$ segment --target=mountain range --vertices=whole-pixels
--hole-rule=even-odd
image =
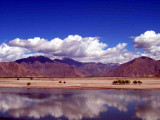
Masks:
[[[123,64],[114,63],[102,64],[104,63],[88,62],[89,63],[81,62],[77,61],[69,58],[57,59],[52,60],[46,57],[42,56],[34,56],[30,57],[21,59],[11,62],[0,62],[0,77],[106,77],[142,77],[151,75],[156,76],[160,76],[160,63],[159,59],[158,61],[148,57],[140,57]]]

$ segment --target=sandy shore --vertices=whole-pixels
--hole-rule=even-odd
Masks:
[[[35,88],[54,89],[160,89],[160,78],[120,78],[116,77],[112,78],[108,77],[93,77],[89,78],[33,78],[33,80],[32,80],[29,78],[20,78],[18,81],[17,78],[0,78],[0,87],[8,87],[27,88]],[[131,82],[130,84],[126,85],[113,85],[112,82],[117,79],[130,80]],[[141,80],[143,83],[140,85],[134,85],[132,82],[135,80]],[[27,86],[28,81],[29,82],[32,84],[29,86]],[[60,80],[63,83],[59,83]],[[63,82],[65,81],[66,83]]]

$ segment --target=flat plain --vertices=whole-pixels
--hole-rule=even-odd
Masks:
[[[19,78],[19,80],[16,79],[18,78],[0,78],[0,87],[8,87],[27,88],[33,88],[52,89],[160,89],[160,78],[139,78],[121,77],[91,77],[87,78],[33,78],[31,81],[31,78]],[[114,85],[111,83],[115,80],[120,80],[118,79],[125,80],[130,80],[131,82],[130,84]],[[142,84],[133,84],[134,79],[135,80],[139,80],[143,82]],[[30,83],[30,85],[27,85],[27,83]]]

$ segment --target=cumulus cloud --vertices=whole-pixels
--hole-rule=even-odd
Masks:
[[[11,46],[5,43],[2,43],[0,46],[0,62],[8,62],[13,61],[18,59],[27,57],[32,56],[41,55],[45,55],[42,53],[34,52],[27,49],[26,48],[18,47]]]
[[[69,91],[70,95],[65,95],[64,91],[63,91],[59,93],[55,91],[54,90],[54,95],[52,91],[51,93],[53,94],[46,94],[44,98],[38,98],[35,96],[33,97],[34,92],[33,94],[32,92],[32,96],[22,96],[18,94],[0,94],[0,111],[4,113],[6,112],[13,116],[17,118],[21,118],[25,116],[32,118],[38,119],[50,115],[55,118],[60,118],[64,116],[65,117],[70,120],[80,120],[86,118],[96,118],[100,116],[102,112],[107,112],[107,111],[109,107],[113,107],[119,111],[123,112],[127,112],[128,110],[128,103],[132,102],[136,100],[140,100],[140,96],[132,95],[127,92],[123,91],[121,91],[117,93],[116,91],[112,92],[96,91],[91,91],[85,90],[87,91],[79,91],[78,94],[75,92],[70,92]],[[44,94],[43,92],[40,94]],[[13,101],[15,101],[14,103],[13,105]]]
[[[0,61],[6,62],[4,61],[9,61],[21,58],[24,54],[25,53],[30,51],[24,48],[16,47],[12,47],[4,43],[3,42],[0,46]]]
[[[143,120],[159,120],[160,118],[160,106],[159,101],[153,100],[152,102],[144,104],[145,105],[137,105],[135,109],[136,113],[136,115],[137,117],[142,119]]]
[[[123,113],[123,115],[128,115],[123,118],[129,119],[134,116],[140,118],[144,120],[159,120],[160,118],[160,102],[159,104],[160,98],[159,91],[124,91],[126,90],[119,91],[115,90],[101,91],[85,90],[81,91],[77,91],[71,92],[73,91],[68,90],[64,92],[63,90],[45,91],[40,91],[40,92],[32,90],[33,91],[20,91],[21,95],[15,91],[11,92],[7,93],[0,93],[0,112],[5,114],[6,113],[13,116],[13,117],[21,119],[21,118],[26,117],[37,119],[45,117],[49,115],[57,119],[63,117],[64,117],[70,120],[92,119],[99,118],[104,119],[106,118],[101,118],[104,112],[107,113],[107,111],[111,109],[109,108],[115,109],[114,112],[119,114],[119,113]],[[135,112],[132,112],[132,116],[127,116],[130,114],[130,110],[134,109],[134,107],[129,106],[129,104],[135,104],[135,108]],[[40,94],[41,98],[36,96]],[[30,92],[32,92],[32,95],[30,95]]]
[[[140,49],[140,48],[144,48],[145,50],[149,50],[153,47],[158,46],[160,45],[160,34],[157,34],[153,31],[146,31],[145,33],[140,35],[140,36],[135,37],[134,42],[133,40],[134,46],[134,47]]]
[[[115,46],[113,47],[109,47],[109,45],[105,43],[101,42],[99,37],[82,37],[78,35],[70,35],[66,38],[62,39],[58,38],[56,38],[49,40],[42,38],[38,37],[27,39],[23,39],[17,38],[13,40],[11,40],[8,44],[4,43],[0,45],[1,55],[0,61],[12,61],[21,58],[36,55],[43,55],[52,59],[59,58],[67,57],[83,62],[92,62],[113,63],[124,63],[141,56],[147,56],[151,57],[155,59],[159,59],[160,55],[160,34],[157,34],[153,31],[146,31],[145,33],[135,37],[132,36],[133,40],[134,48],[139,49],[143,48],[145,52],[129,51],[126,49],[127,43],[119,43]]]
[[[105,54],[103,49],[107,46],[105,43],[100,43],[98,39],[99,38],[93,37],[82,38],[81,36],[77,35],[69,35],[68,37],[63,40],[58,38],[53,39],[50,41],[47,40],[42,38],[36,37],[32,39],[24,40],[18,38],[9,42],[9,45],[16,47],[21,47],[26,48],[33,51],[42,52],[48,54],[52,54],[58,56],[78,57],[93,56],[98,55]]]
[[[122,63],[125,56],[131,54],[124,50],[127,45],[127,43],[120,43],[114,47],[112,48],[106,48],[109,46],[105,43],[100,42],[99,37],[88,37],[82,38],[81,36],[77,35],[69,35],[68,37],[64,39],[56,38],[49,40],[42,38],[36,37],[32,39],[28,39],[24,40],[19,38],[17,38],[9,42],[9,45],[13,47],[18,47],[27,49],[30,51],[37,51],[38,53],[42,53],[51,58],[60,57],[68,57],[85,62],[101,62],[105,63],[110,62],[117,62]],[[112,60],[109,59],[112,58]]]
[[[155,59],[159,59],[160,55],[160,33],[155,33],[155,31],[146,31],[145,33],[140,35],[140,36],[135,37],[133,43],[135,48],[138,49],[142,49],[140,48],[144,49],[144,53],[141,55],[148,56],[149,56]]]

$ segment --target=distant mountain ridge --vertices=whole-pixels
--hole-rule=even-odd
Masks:
[[[46,57],[42,56],[32,56],[34,57],[30,57],[17,60],[15,62],[19,64],[25,68],[29,70],[31,70],[46,77],[83,77],[98,76],[96,77],[102,76],[110,70],[114,68],[117,65],[119,64],[111,64],[110,65],[99,63],[93,63],[95,62],[88,63],[84,63],[77,61],[74,60],[69,58],[57,59],[52,60]]]
[[[64,63],[69,65],[73,67],[79,67],[83,65],[83,63],[81,62],[79,62],[69,58],[63,58],[62,60],[58,59],[54,59],[54,61],[61,63]]]
[[[1,69],[0,73],[0,77],[18,77],[16,76],[27,77],[31,76],[40,77],[106,77],[104,76],[113,77],[141,77],[151,75],[157,75],[157,77],[160,73],[158,73],[160,69],[160,62],[148,57],[140,57],[120,65],[117,63],[110,63],[106,64],[100,63],[90,62],[86,63],[77,61],[70,58],[57,59],[51,60],[51,59],[44,56],[34,56],[30,57],[17,60],[13,62],[0,62],[0,69]]]
[[[31,56],[33,57],[23,58],[15,61],[15,62],[20,64],[20,63],[24,62],[33,64],[33,63],[37,61],[41,63],[49,62],[53,63],[51,62],[55,62],[54,61],[46,57],[42,56]]]

